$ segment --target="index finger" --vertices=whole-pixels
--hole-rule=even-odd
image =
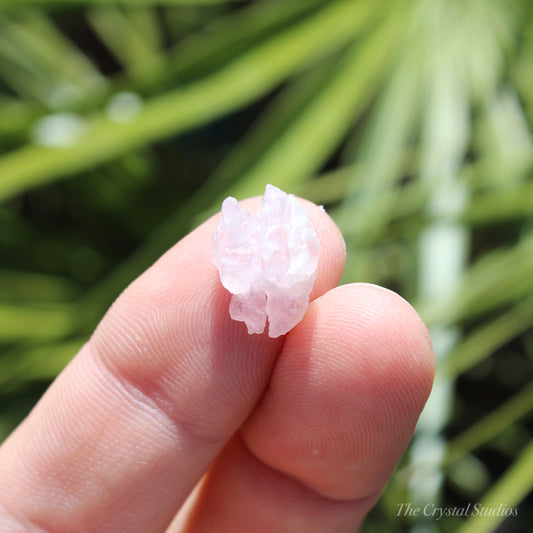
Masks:
[[[53,384],[25,422],[9,438],[0,451],[0,510],[0,530],[29,531],[33,525],[46,530],[75,531],[163,531],[205,470],[256,405],[265,388],[284,339],[247,334],[245,324],[231,320],[228,311],[230,296],[222,287],[211,259],[211,237],[219,218],[213,217],[174,246],[119,297],[98,327],[94,335]],[[321,247],[317,277],[311,298],[319,297],[337,284],[343,271],[345,254],[342,237],[331,219],[313,204],[306,202],[310,218],[319,236]],[[247,200],[247,208],[257,209],[260,198]]]

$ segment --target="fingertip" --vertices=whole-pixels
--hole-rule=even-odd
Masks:
[[[338,499],[362,498],[381,490],[411,439],[417,420],[431,389],[434,372],[434,358],[426,328],[416,312],[408,303],[393,292],[369,284],[350,284],[333,289],[312,303],[304,319],[287,337],[273,374],[268,392],[256,412],[244,428],[243,435],[250,449],[266,463],[298,479],[326,497]]]
[[[324,317],[326,323],[334,323],[345,328],[345,342],[353,347],[363,344],[367,346],[365,361],[368,373],[385,386],[405,389],[402,393],[410,390],[419,392],[421,404],[425,403],[432,386],[435,370],[435,358],[428,330],[422,319],[409,302],[393,291],[377,285],[365,283],[353,283],[338,287],[325,295],[320,303],[322,311],[330,314],[330,318]],[[365,351],[357,350],[359,356],[364,355]]]
[[[397,407],[405,406],[405,414],[418,417],[431,391],[435,372],[435,357],[427,328],[417,312],[406,300],[393,291],[380,286],[364,283],[351,283],[332,289],[311,305],[307,317],[293,331],[285,343],[300,345],[306,337],[313,337],[313,344],[320,353],[336,354],[336,361],[327,358],[325,363],[345,365],[346,373],[355,368],[365,376],[366,381],[372,384],[386,396],[392,404],[398,400]]]

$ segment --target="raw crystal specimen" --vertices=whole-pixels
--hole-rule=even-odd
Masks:
[[[237,200],[230,196],[223,201],[221,220],[213,236],[213,260],[219,271],[222,285],[233,294],[229,309],[230,315],[234,320],[246,322],[249,334],[263,332],[268,318],[269,326],[269,336],[275,338],[288,332],[302,319],[308,306],[310,292],[315,281],[319,250],[319,240],[309,220],[306,208],[292,196],[271,185],[267,185],[263,199],[262,208],[254,215],[239,207]]]

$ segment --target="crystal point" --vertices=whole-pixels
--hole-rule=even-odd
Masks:
[[[222,285],[233,294],[229,310],[232,319],[245,322],[249,334],[263,332],[268,318],[269,337],[277,337],[288,332],[304,317],[309,301],[309,296],[315,280],[319,253],[319,241],[309,219],[306,208],[290,195],[271,185],[267,185],[263,199],[262,208],[254,215],[240,207],[235,198],[229,197],[223,201],[221,220],[213,236],[213,260],[219,272]]]

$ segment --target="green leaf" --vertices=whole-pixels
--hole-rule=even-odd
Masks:
[[[55,276],[46,275],[37,273],[0,269],[0,300],[4,301],[19,302],[24,301],[29,303],[44,302],[58,302],[71,300],[76,295],[77,291],[75,285],[70,280]]]
[[[49,106],[56,107],[59,101],[64,108],[81,100],[87,95],[101,88],[105,83],[104,78],[91,63],[67,37],[61,33],[52,21],[44,14],[37,11],[31,11],[16,19],[0,17],[0,71],[4,79],[19,93],[36,99]]]
[[[522,333],[533,327],[533,296],[529,296],[509,310],[494,319],[490,320],[478,327],[472,332],[439,364],[438,371],[443,378],[454,378],[468,370],[498,349]]]
[[[196,6],[203,6],[227,4],[238,4],[247,0],[0,0],[0,9],[5,8],[9,8],[29,6],[58,6],[81,5],[114,5],[119,4],[132,6],[161,5],[178,6],[183,5]]]
[[[533,289],[533,280],[529,274],[533,268],[533,235],[526,234],[517,245],[506,248],[496,249],[485,255],[465,271],[457,290],[451,292],[447,297],[436,300],[419,302],[417,308],[423,317],[429,324],[442,323],[449,323],[475,317],[501,307],[520,298],[525,294],[530,294]]]
[[[361,44],[357,43],[345,54],[336,70],[322,89],[293,122],[275,141],[246,175],[240,179],[236,185],[231,187],[228,192],[240,198],[262,193],[266,183],[272,183],[291,191],[302,179],[314,174],[327,159],[363,111],[377,85],[381,80],[390,60],[389,49],[396,40],[398,31],[397,20],[391,16]],[[357,18],[362,28],[369,24],[364,10]]]
[[[74,328],[76,321],[71,308],[67,306],[38,305],[25,305],[0,303],[0,342],[5,343],[22,340],[35,340],[40,341],[50,339],[57,339],[69,334]]]
[[[457,533],[491,533],[505,520],[506,516],[504,512],[496,512],[499,510],[514,509],[533,487],[533,440],[525,448],[508,469],[486,494],[478,505],[480,509],[484,509],[485,513],[478,512],[476,516],[471,516],[464,525],[457,529]]]
[[[444,467],[448,466],[468,453],[487,442],[506,429],[510,427],[522,418],[533,412],[533,383],[531,383],[500,406],[492,411],[480,420],[448,442],[444,462]]]
[[[58,375],[88,339],[85,338],[78,338],[54,343],[43,343],[37,346],[15,348],[4,353],[0,360],[0,387],[4,393],[15,389],[23,384],[33,380],[52,380]]]
[[[136,119],[126,124],[113,122],[104,116],[95,116],[87,121],[87,132],[71,146],[59,149],[29,145],[0,158],[0,199],[4,199],[26,190],[108,161],[132,149],[203,124],[220,116],[240,108],[266,93],[312,56],[340,46],[350,38],[353,28],[358,26],[359,2],[333,2],[318,14],[265,43],[206,79],[158,97],[146,102]]]
[[[137,27],[132,17],[133,12],[124,12],[113,6],[106,6],[92,9],[88,14],[88,18],[93,28],[134,80],[146,83],[155,76],[159,76],[166,68],[165,56],[159,53],[149,38],[151,31],[145,32],[143,27]]]

